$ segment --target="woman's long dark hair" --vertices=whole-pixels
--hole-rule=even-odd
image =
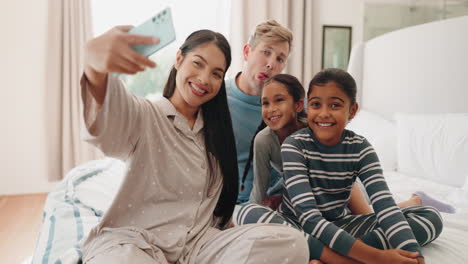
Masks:
[[[229,221],[232,216],[238,194],[238,169],[235,142],[230,113],[228,107],[225,83],[223,79],[220,91],[215,97],[201,106],[204,123],[203,129],[206,148],[206,154],[210,170],[210,177],[209,182],[210,188],[215,182],[215,172],[216,166],[212,163],[217,161],[211,160],[210,153],[214,156],[219,163],[223,177],[222,191],[214,212],[214,215],[221,218],[219,225],[221,227],[225,226]],[[182,56],[184,56],[195,48],[202,44],[209,43],[213,43],[221,50],[225,57],[226,63],[225,73],[228,69],[231,62],[231,52],[229,43],[222,34],[208,30],[200,30],[192,33],[185,41],[180,48]],[[176,79],[177,71],[174,66],[170,73],[162,95],[167,98],[172,97],[176,88]]]
[[[253,158],[254,143],[256,135],[262,130],[266,127],[266,125],[264,121],[262,120],[251,140],[250,146],[248,159],[244,168],[242,179],[241,188],[239,189],[243,192],[245,188],[244,184],[249,171],[251,167],[251,165]]]
[[[287,74],[278,74],[271,77],[264,83],[263,88],[272,82],[277,82],[285,86],[288,91],[288,93],[292,96],[295,103],[302,99],[303,101],[305,96],[305,92],[303,87],[299,80],[295,77],[291,75]],[[250,169],[253,158],[254,143],[256,135],[263,129],[266,127],[266,123],[262,120],[255,133],[251,140],[249,155],[248,159],[244,168],[242,179],[241,190],[242,192],[244,189],[244,184],[248,173]],[[304,108],[297,116],[298,120],[306,119],[307,117]]]

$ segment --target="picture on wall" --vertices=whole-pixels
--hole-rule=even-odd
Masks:
[[[322,69],[327,68],[338,68],[346,70],[348,65],[351,49],[352,31],[352,27],[348,26],[338,26],[324,25],[322,33]]]

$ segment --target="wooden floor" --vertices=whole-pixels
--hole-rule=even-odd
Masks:
[[[0,196],[0,263],[10,264],[17,263],[21,264],[26,258],[32,255],[42,219],[42,210],[47,194],[29,194],[27,195]]]

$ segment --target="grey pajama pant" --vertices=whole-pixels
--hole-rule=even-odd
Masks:
[[[196,254],[184,257],[176,263],[203,264],[239,264],[276,263],[304,264],[308,263],[309,256],[307,242],[302,234],[293,228],[287,226],[274,224],[253,224],[251,225],[239,226],[222,231],[218,231],[212,238],[200,246]],[[125,243],[117,243],[103,250],[99,250],[98,254],[89,259],[84,258],[84,263],[112,263],[167,264],[168,262],[164,256],[163,252],[153,245],[149,245],[146,241],[128,241]]]
[[[381,249],[390,249],[391,247],[383,232],[382,228],[380,228],[375,214],[370,214],[366,215],[348,215],[340,219],[332,222],[337,226],[344,230],[354,237],[360,239],[368,245]],[[418,243],[422,246],[434,240],[441,234],[443,226],[441,217],[439,212],[432,207],[422,206],[414,206],[401,209],[413,232]],[[255,223],[275,223],[290,226],[302,231],[302,227],[292,219],[278,212],[257,204],[246,204],[241,207],[237,214],[236,220],[239,225]],[[310,255],[310,259],[320,259],[324,245],[321,241],[304,232],[303,233],[308,242]]]

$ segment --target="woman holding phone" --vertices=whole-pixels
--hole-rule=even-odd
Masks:
[[[108,156],[119,158],[127,163],[128,171],[117,195],[102,220],[81,244],[84,263],[264,263],[308,263],[307,242],[300,232],[286,226],[271,224],[256,224],[226,229],[229,224],[237,197],[238,183],[235,145],[226,96],[224,77],[231,61],[230,47],[223,35],[207,30],[194,31],[185,41],[177,52],[175,63],[164,89],[163,98],[151,101],[131,95],[120,80],[110,72],[134,74],[148,67],[155,67],[155,63],[131,49],[131,45],[152,45],[158,41],[151,37],[128,34],[129,26],[119,26],[88,42],[86,48],[87,55],[84,74],[81,81],[81,88],[86,128],[85,139],[99,148]]]

